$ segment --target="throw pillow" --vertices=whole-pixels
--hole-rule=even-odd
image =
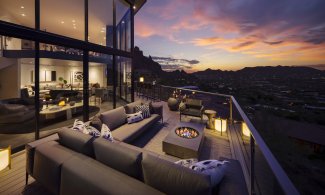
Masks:
[[[114,142],[114,139],[110,130],[106,124],[103,124],[101,130],[101,137],[109,141]]]
[[[135,106],[136,112],[140,112],[140,111],[142,112],[142,116],[144,119],[147,118],[151,117],[150,108],[149,110],[149,105],[145,104],[143,105],[137,105],[136,108]]]
[[[73,130],[78,131],[83,133],[88,134],[88,131],[83,121],[82,121],[78,119],[77,118],[74,122],[72,129]]]
[[[134,123],[139,121],[143,120],[142,112],[140,110],[139,112],[132,114],[127,114],[127,120],[128,124]]]
[[[90,122],[90,126],[91,126],[97,129],[97,130],[101,130],[103,122],[102,124],[102,122],[99,117],[100,116],[95,115],[97,116],[94,116]]]
[[[188,168],[194,164],[198,162],[198,160],[194,158],[190,159],[183,159],[175,162],[175,164],[177,164]]]
[[[213,185],[217,185],[222,179],[225,173],[225,172],[227,165],[226,163],[229,163],[229,161],[209,160],[205,160],[203,161],[202,161],[195,163],[189,167],[191,169],[202,173],[210,176],[211,180],[211,182]]]
[[[99,137],[101,135],[99,131],[95,128],[91,126],[87,126],[84,122],[79,120],[80,119],[76,119],[72,128],[72,130],[79,131],[77,132],[82,132],[82,133],[90,135],[94,137]]]

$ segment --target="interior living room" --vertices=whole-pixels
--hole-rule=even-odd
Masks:
[[[57,0],[0,0],[0,194],[244,194],[298,194],[296,189],[234,97],[226,94],[208,93],[198,90],[158,85],[151,79],[134,76],[134,17],[147,0]]]

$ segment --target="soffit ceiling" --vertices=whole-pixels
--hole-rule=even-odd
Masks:
[[[41,30],[47,30],[45,31],[76,38],[82,40],[84,39],[84,0],[41,0]],[[106,39],[106,26],[113,24],[112,7],[112,0],[91,0],[89,3],[89,35],[90,42],[92,42],[105,45]],[[2,20],[19,24],[33,28],[35,19],[34,12],[34,0],[0,0],[0,19]],[[120,21],[127,9],[127,3],[117,2],[117,21]]]

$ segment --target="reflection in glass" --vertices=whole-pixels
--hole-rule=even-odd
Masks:
[[[3,48],[2,57],[0,57],[0,148],[4,148],[10,145],[14,148],[21,146],[34,140],[35,136],[35,102],[34,73],[33,75],[35,65],[33,55],[29,58],[19,58],[21,51],[21,45],[25,40],[10,38],[12,37],[1,37],[2,39],[7,39],[7,45]],[[31,41],[30,41],[31,45],[35,44]]]
[[[111,47],[113,47],[113,0],[91,0],[93,1],[89,1],[89,19],[88,17],[89,25],[89,34],[88,41],[100,45]]]
[[[51,0],[40,0],[40,24],[41,22],[40,28],[41,30],[61,35],[82,40],[84,40],[84,0],[68,0],[70,1],[58,0],[55,1]]]
[[[35,27],[35,1],[33,0],[26,0],[22,1],[12,0],[0,0],[0,20],[12,23],[17,24],[28,27],[33,28]]]

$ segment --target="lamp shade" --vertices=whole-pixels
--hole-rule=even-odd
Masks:
[[[220,132],[225,132],[227,129],[227,120],[225,119],[224,119],[219,118],[215,119],[215,129]]]
[[[244,122],[242,122],[242,134],[245,136],[249,137],[251,133],[250,132],[250,131],[246,123]]]
[[[9,145],[9,147],[4,149],[0,149],[0,171],[8,167],[11,168],[11,162],[10,158],[11,154],[11,148]]]
[[[144,82],[144,77],[140,77],[139,80],[139,82]]]

